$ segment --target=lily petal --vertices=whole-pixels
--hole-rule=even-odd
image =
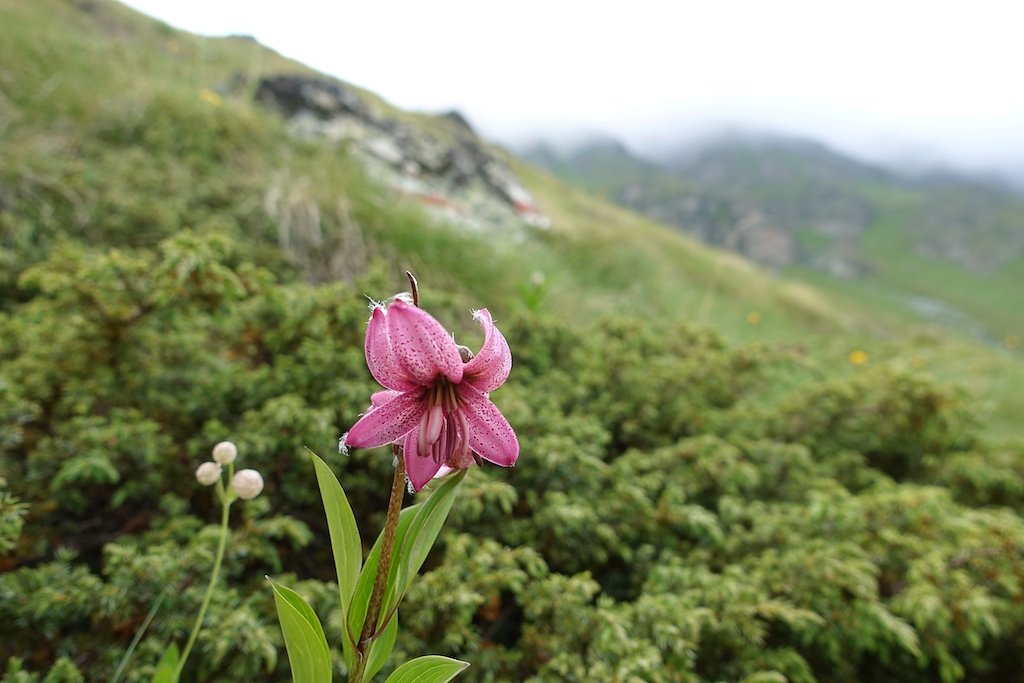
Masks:
[[[388,309],[386,317],[388,333],[393,353],[402,374],[422,386],[430,385],[439,375],[443,375],[454,383],[460,382],[463,374],[463,364],[457,346],[452,338],[438,321],[421,309],[397,300]]]
[[[371,394],[371,409],[379,407],[393,399],[402,393],[401,391],[389,390],[383,390]]]
[[[384,308],[380,306],[374,306],[368,325],[364,347],[368,367],[375,380],[388,389],[400,391],[408,391],[416,386],[416,382],[406,375],[396,360],[389,334],[387,322],[387,314]]]
[[[390,443],[414,429],[425,413],[428,407],[423,398],[423,390],[418,389],[413,391],[401,393],[385,403],[371,409],[352,427],[345,438],[345,445],[355,447],[370,448]]]
[[[480,352],[465,365],[463,378],[482,392],[489,392],[501,386],[509,376],[512,365],[512,356],[507,341],[494,324],[489,311],[485,308],[474,313],[474,318],[480,322],[485,334],[484,342]]]
[[[470,448],[484,459],[501,466],[512,466],[519,456],[519,445],[518,440],[512,428],[496,406],[480,391],[468,383],[462,383],[457,386],[460,403],[458,410],[462,412],[470,429]]]
[[[419,492],[427,482],[431,480],[441,467],[441,463],[433,459],[429,453],[421,455],[418,451],[418,435],[416,431],[411,431],[406,436],[404,441],[403,454],[408,478],[414,492]]]

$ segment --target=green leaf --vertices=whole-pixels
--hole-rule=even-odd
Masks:
[[[741,683],[787,683],[789,679],[784,675],[776,671],[759,671],[753,673],[742,679]]]
[[[357,583],[351,602],[348,621],[349,633],[353,643],[359,638],[366,617],[376,575],[383,537],[379,536],[367,557]],[[395,547],[399,547],[418,511],[417,505],[401,510],[396,532]],[[350,660],[351,653],[345,652],[346,664],[351,668],[354,660]],[[381,614],[386,616],[386,613],[382,610]]]
[[[394,555],[390,566],[379,618],[384,619],[395,612],[412,576],[419,570],[451,509],[457,485],[465,475],[465,470],[446,478],[426,502],[403,509],[400,514],[394,544]],[[351,643],[357,641],[361,633],[368,609],[380,557],[382,537],[378,536],[358,578],[351,602],[348,621]],[[350,641],[346,640],[344,654],[347,665],[351,668],[354,662],[354,653]]]
[[[171,644],[167,649],[157,666],[153,679],[153,683],[176,683],[178,679],[177,676],[177,671],[179,656],[179,652],[176,644]]]
[[[69,487],[92,483],[109,485],[119,482],[121,477],[117,469],[106,454],[100,453],[90,453],[85,455],[70,458],[64,462],[60,469],[50,482],[50,490],[55,493]]]
[[[385,683],[447,683],[468,667],[469,663],[437,655],[429,655],[412,660],[400,666],[387,678]]]
[[[343,617],[346,617],[362,564],[362,552],[359,534],[354,515],[343,489],[328,465],[318,456],[310,451],[326,514],[336,570]]]
[[[412,508],[418,511],[406,534],[402,537],[400,545],[396,540],[397,551],[392,566],[393,581],[389,576],[389,586],[382,609],[382,614],[386,615],[396,608],[404,595],[412,578],[416,575],[426,558],[447,518],[453,504],[458,485],[466,475],[465,469],[447,477],[427,501]]]
[[[370,681],[377,672],[384,666],[394,647],[398,630],[398,616],[396,612],[391,618],[379,637],[371,645],[368,657],[364,679]]]
[[[293,683],[331,683],[332,667],[329,649],[323,629],[315,613],[302,597],[294,591],[271,581],[274,597],[292,672]]]

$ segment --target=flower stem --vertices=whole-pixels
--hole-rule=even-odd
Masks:
[[[384,528],[382,534],[381,552],[378,559],[377,571],[365,620],[356,646],[355,661],[349,676],[349,683],[362,683],[369,649],[378,633],[377,624],[392,559],[394,542],[406,484],[405,468],[403,452],[397,445],[393,445],[392,450],[395,460],[395,469]],[[414,307],[419,305],[419,296],[418,283],[411,271],[406,271],[406,275],[409,280]]]
[[[389,504],[382,536],[381,552],[378,560],[377,571],[365,620],[356,647],[356,656],[354,665],[349,677],[349,683],[362,683],[368,652],[377,631],[377,624],[392,559],[396,532],[406,486],[403,453],[395,445],[392,450],[396,457],[395,471],[391,489]]]
[[[188,640],[179,660],[175,676],[175,682],[180,677],[192,649],[196,641],[216,586],[226,546],[230,507],[235,497],[230,489],[225,490],[222,479],[216,483],[218,496],[222,504],[220,535],[211,577],[201,605],[200,610]],[[233,464],[229,464],[228,480],[230,481],[233,475]]]

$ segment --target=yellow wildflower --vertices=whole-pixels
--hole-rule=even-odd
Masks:
[[[199,91],[199,98],[204,102],[213,106],[220,106],[222,103],[222,97],[216,92],[206,88],[204,88]]]

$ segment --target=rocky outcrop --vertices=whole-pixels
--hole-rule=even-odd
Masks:
[[[740,253],[756,262],[776,268],[788,266],[797,261],[798,247],[792,235],[774,226],[762,212],[744,207],[739,202],[707,192],[680,193],[670,198],[658,195],[650,196],[642,185],[628,185],[617,197],[618,203],[666,224],[675,226],[708,244]]]
[[[381,113],[354,90],[336,81],[297,75],[281,75],[262,79],[255,94],[257,100],[282,112],[289,120],[293,132],[298,135],[345,143],[352,152],[364,160],[370,174],[402,194],[420,201],[431,213],[477,230],[512,229],[525,225],[546,228],[551,224],[508,166],[484,144],[461,114],[451,111],[438,118],[445,135],[435,135]]]

